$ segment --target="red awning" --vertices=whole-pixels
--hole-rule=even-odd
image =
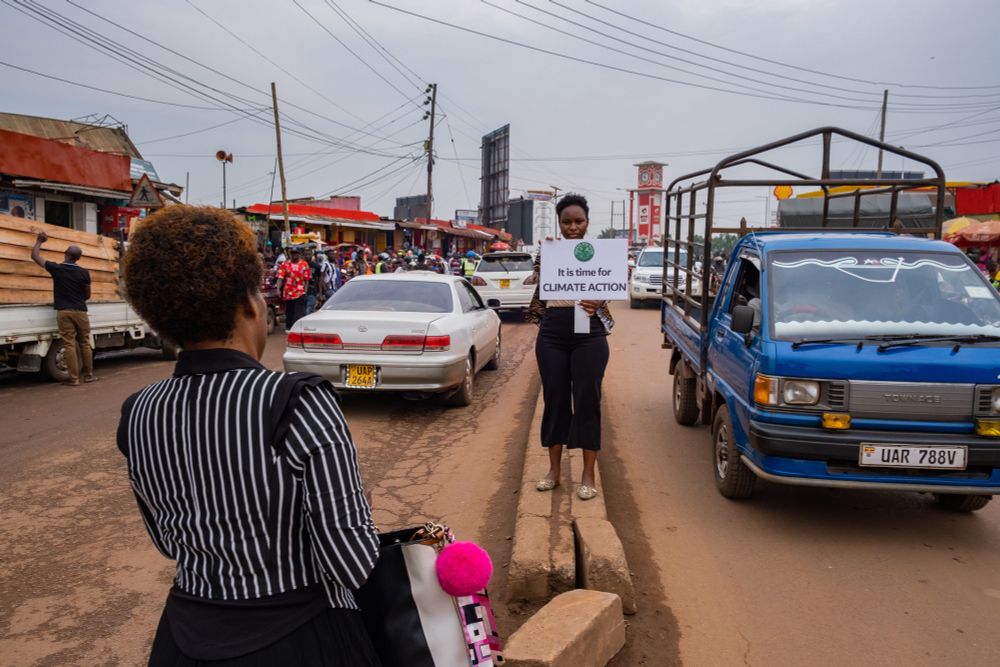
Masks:
[[[955,192],[956,215],[962,216],[969,215],[986,215],[1000,212],[1000,183],[995,183],[984,187],[976,188],[958,188]]]
[[[40,138],[32,135],[0,130],[0,172],[12,176],[121,192],[120,198],[128,198],[132,190],[130,171],[131,160],[128,156],[105,153],[71,145],[57,140]]]
[[[289,215],[302,216],[330,220],[343,220],[365,222],[379,222],[380,218],[376,213],[365,211],[359,211],[343,209],[336,209],[296,204],[288,204]],[[283,206],[279,204],[255,204],[245,209],[249,213],[267,215],[283,215]]]

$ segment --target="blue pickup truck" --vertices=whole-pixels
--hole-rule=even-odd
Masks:
[[[798,174],[759,160],[752,150],[675,181],[668,192],[667,218],[674,226],[665,251],[665,264],[704,252],[707,267],[713,233],[742,232],[722,276],[706,294],[678,288],[666,290],[660,314],[665,347],[671,350],[674,417],[681,425],[711,424],[714,478],[719,491],[728,498],[749,498],[758,478],[784,484],[929,492],[947,509],[969,512],[983,508],[1000,489],[1000,295],[958,247],[927,237],[940,235],[945,183],[940,168],[930,160],[905,151],[907,159],[921,161],[937,173],[933,178],[849,183],[829,178],[826,163],[819,178]],[[868,193],[889,195],[895,206],[899,192],[929,192],[939,195],[929,221],[858,217],[859,203],[851,220],[828,220],[829,205],[822,201],[823,223],[811,228],[724,229],[712,224],[714,190],[735,183],[744,187],[789,185],[796,180],[821,188],[826,200],[846,191],[858,201]],[[835,128],[822,128],[763,147],[768,150],[820,135],[828,148],[834,136],[879,146],[878,142]],[[733,168],[752,164],[779,170],[781,178],[726,180]],[[708,191],[707,213],[700,214],[693,194]],[[704,243],[696,242],[695,224],[704,224]]]

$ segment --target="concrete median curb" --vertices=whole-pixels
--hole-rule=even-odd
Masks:
[[[505,664],[509,667],[604,667],[625,645],[625,629],[620,598],[615,594],[588,590],[574,590],[559,595],[546,605],[511,636],[505,649]]]
[[[560,486],[550,492],[538,492],[535,484],[549,471],[548,453],[536,443],[541,427],[543,400],[539,394],[531,421],[523,467],[507,587],[507,597],[509,601],[536,603],[554,597],[511,636],[505,652],[506,664],[516,667],[599,667],[606,664],[625,644],[624,613],[635,614],[635,593],[622,544],[613,526],[608,520],[599,468],[595,472],[598,495],[589,501],[580,500],[575,493],[583,468],[582,453],[577,450],[567,450],[564,455]]]

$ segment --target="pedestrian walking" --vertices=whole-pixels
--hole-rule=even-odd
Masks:
[[[53,302],[59,334],[64,347],[64,358],[69,378],[64,384],[71,386],[80,386],[82,365],[82,382],[89,383],[97,379],[93,372],[93,353],[90,337],[90,324],[86,301],[91,297],[91,278],[89,272],[78,264],[83,252],[77,245],[71,245],[64,251],[64,260],[61,264],[45,260],[41,254],[41,247],[49,239],[44,231],[38,233],[31,254],[31,259],[53,277]]]
[[[449,265],[450,271],[452,275],[459,276],[463,275],[462,270],[462,259],[458,253],[454,253],[449,261]]]
[[[583,475],[577,490],[578,497],[585,501],[596,496],[595,469],[597,454],[601,447],[601,387],[609,356],[607,337],[614,323],[605,301],[582,301],[581,305],[590,317],[590,332],[585,334],[575,334],[575,303],[571,301],[541,301],[536,287],[527,318],[540,326],[536,342],[536,358],[542,382],[544,406],[541,433],[542,445],[548,449],[551,470],[536,484],[538,491],[550,491],[559,485],[563,448],[583,449]],[[589,226],[589,208],[585,198],[575,194],[567,194],[559,200],[556,210],[562,237],[568,239],[583,239]],[[535,263],[536,283],[540,273],[540,253]]]
[[[306,289],[306,298],[305,315],[309,315],[316,309],[320,296],[320,265],[313,253],[309,248],[304,251],[304,260],[309,265],[310,275]]]
[[[145,320],[183,348],[172,377],[154,383],[125,400],[117,433],[117,444],[127,461],[128,477],[149,536],[161,554],[176,562],[176,572],[152,645],[149,666],[189,667],[215,665],[374,666],[380,664],[357,608],[354,592],[369,577],[378,556],[378,539],[361,481],[356,449],[332,385],[318,375],[270,371],[258,363],[266,344],[266,306],[259,290],[262,268],[255,254],[253,233],[226,210],[176,205],[152,214],[134,233],[124,262],[130,302]]]
[[[302,259],[300,249],[292,248],[289,253],[290,259],[280,266],[276,275],[276,286],[285,304],[285,323],[286,331],[291,329],[295,322],[304,315],[307,300],[306,293],[308,283],[311,277],[309,265]]]

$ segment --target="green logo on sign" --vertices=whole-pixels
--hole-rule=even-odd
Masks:
[[[590,261],[595,256],[595,250],[592,244],[587,242],[583,242],[576,245],[574,249],[574,255],[576,259],[582,262]]]

